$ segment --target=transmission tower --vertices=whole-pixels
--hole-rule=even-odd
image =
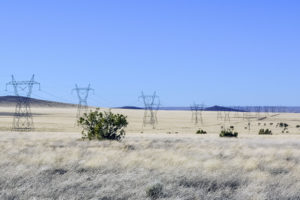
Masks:
[[[160,101],[159,96],[156,95],[156,92],[153,93],[153,95],[144,95],[143,91],[142,94],[139,98],[140,99],[142,98],[144,105],[144,109],[143,126],[144,127],[148,124],[152,125],[154,130],[155,129],[157,122],[158,124],[157,116],[157,112],[159,109],[160,105]]]
[[[248,120],[251,116],[251,108],[248,106],[244,108],[243,113],[243,120]]]
[[[34,76],[33,74],[31,80],[27,81],[16,81],[13,75],[12,76],[12,80],[6,84],[6,92],[8,86],[13,86],[15,95],[17,97],[17,101],[13,120],[12,129],[14,131],[31,131],[35,128],[34,127],[33,117],[31,112],[30,99],[32,92],[33,86],[35,85],[39,85],[39,90],[40,88],[40,83],[39,83],[34,80]]]
[[[235,118],[239,118],[240,117],[241,107],[237,106],[234,106],[233,108],[235,111]]]
[[[202,103],[201,105],[194,103],[194,104],[190,106],[190,108],[192,112],[192,122],[195,122],[193,123],[198,124],[199,120],[202,126],[203,125],[203,121],[202,112],[204,108],[204,106]]]
[[[222,112],[221,110],[217,110],[217,120],[222,120],[223,119]]]
[[[230,122],[230,111],[224,111],[224,119],[225,123],[226,121]]]
[[[76,116],[78,120],[82,115],[82,114],[87,112],[88,108],[87,100],[89,95],[90,91],[93,91],[94,93],[94,89],[91,88],[89,83],[88,87],[84,87],[80,88],[77,84],[75,84],[75,88],[71,91],[73,92],[76,91],[79,101],[77,108],[77,114]]]
[[[256,118],[259,119],[261,114],[261,110],[262,111],[260,106],[256,106],[258,107],[255,107],[256,114]]]

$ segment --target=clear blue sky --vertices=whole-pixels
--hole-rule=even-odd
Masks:
[[[0,95],[12,94],[4,91],[6,82],[10,81],[10,75],[14,74],[18,80],[26,80],[34,73],[41,84],[43,91],[34,90],[33,97],[62,101],[77,102],[76,96],[70,92],[76,82],[83,87],[90,82],[96,93],[88,100],[90,104],[101,106],[141,105],[137,98],[142,90],[146,93],[158,92],[163,106],[187,106],[194,102],[204,102],[208,105],[280,105],[295,106],[300,104],[300,1],[286,0],[235,0],[205,0],[147,0],[91,1],[61,0],[11,1],[5,0],[0,2],[0,82],[1,88]]]

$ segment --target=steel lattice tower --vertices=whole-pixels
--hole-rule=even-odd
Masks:
[[[243,113],[243,120],[249,120],[247,119],[251,118],[251,108],[247,106],[247,107],[244,108]]]
[[[226,121],[230,122],[230,111],[224,111],[224,119],[225,123]]]
[[[87,100],[89,95],[90,91],[94,91],[95,90],[91,88],[89,83],[88,87],[81,88],[76,84],[75,83],[75,88],[71,91],[76,91],[79,102],[77,108],[77,113],[76,117],[79,119],[82,115],[82,114],[87,112],[88,108]]]
[[[195,103],[194,104],[190,106],[190,108],[192,112],[192,122],[195,122],[193,123],[198,124],[199,120],[202,126],[203,123],[203,120],[202,113],[204,106],[203,104],[200,105]]]
[[[217,112],[217,120],[222,120],[223,118],[222,113],[219,109]]]
[[[261,110],[262,111],[260,106],[256,106],[258,107],[255,107],[256,115],[257,119],[259,119],[261,114]]]
[[[239,118],[240,116],[240,107],[239,106],[236,106],[232,108],[235,109],[235,118]]]
[[[35,85],[39,85],[39,90],[40,88],[40,83],[36,82],[34,79],[34,75],[32,75],[32,77],[30,81],[16,81],[13,75],[12,76],[12,81],[8,82],[6,85],[6,92],[7,90],[7,86],[13,86],[15,95],[17,97],[17,101],[13,120],[12,129],[14,131],[30,131],[34,129],[34,125],[32,113],[31,112],[30,99],[32,92],[33,86]],[[21,94],[22,92],[23,96]]]
[[[156,92],[153,93],[153,95],[144,95],[143,91],[142,94],[139,98],[139,99],[142,98],[143,100],[144,105],[144,109],[143,126],[144,127],[148,124],[152,125],[153,127],[154,130],[158,121],[157,116],[157,112],[159,109],[160,105],[160,101],[159,96],[156,95]]]

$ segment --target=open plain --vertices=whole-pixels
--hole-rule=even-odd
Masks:
[[[127,114],[129,123],[125,139],[120,142],[108,141],[81,141],[81,130],[75,123],[76,108],[32,108],[35,124],[35,131],[27,133],[9,132],[12,120],[13,107],[0,107],[0,125],[0,199],[100,199],[104,200],[123,199],[151,199],[147,194],[148,189],[159,188],[159,199],[184,199],[188,200],[197,199],[251,199],[255,200],[272,199],[281,199],[292,200],[300,199],[300,129],[295,127],[300,124],[300,114],[278,113],[272,113],[258,119],[252,114],[250,130],[246,129],[248,121],[243,119],[241,114],[231,113],[230,123],[217,119],[217,112],[203,112],[203,125],[191,123],[191,111],[158,111],[158,118],[159,122],[156,129],[149,126],[142,128],[143,110],[119,110],[113,109],[112,112]],[[234,126],[239,133],[238,138],[220,138],[218,134],[222,126]],[[273,135],[267,136],[258,135],[259,128],[268,128],[273,131]],[[289,124],[288,132],[282,133],[282,128],[276,125],[281,122]],[[196,135],[195,133],[200,127],[209,133],[205,135]]]

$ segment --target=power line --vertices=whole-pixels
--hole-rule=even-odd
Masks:
[[[70,101],[68,100],[63,97],[55,95],[49,92],[44,90],[40,90],[41,92],[47,95],[55,98],[59,100],[60,101],[62,101],[67,103]]]

